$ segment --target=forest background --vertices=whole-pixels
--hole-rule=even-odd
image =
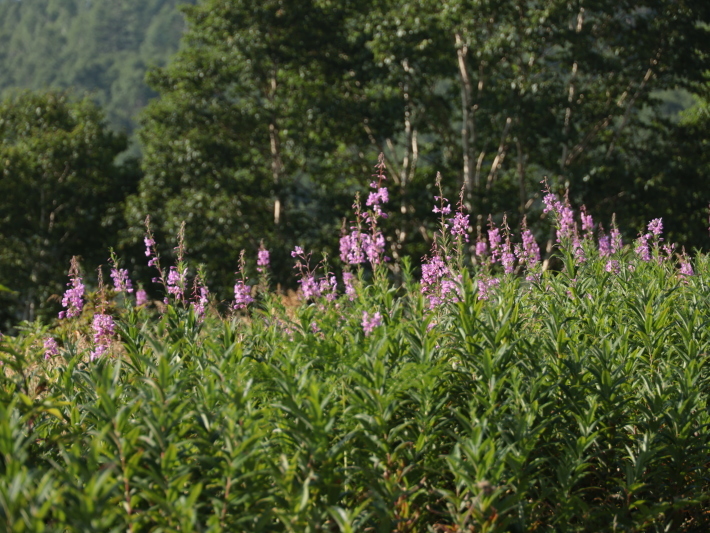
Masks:
[[[705,0],[570,1],[566,0],[262,0],[201,0],[191,4],[174,0],[0,0],[0,323],[6,332],[21,320],[48,319],[56,313],[71,256],[79,256],[87,269],[107,262],[109,248],[115,249],[135,278],[152,289],[142,247],[143,221],[150,214],[158,240],[170,254],[181,221],[187,221],[187,251],[195,264],[202,263],[213,292],[228,299],[242,248],[253,263],[260,242],[271,249],[275,280],[285,288],[294,286],[289,251],[296,245],[337,258],[338,236],[356,191],[365,191],[378,153],[384,152],[389,183],[388,255],[420,258],[429,251],[436,218],[430,215],[437,171],[447,198],[459,197],[472,216],[471,246],[489,217],[514,227],[525,217],[542,246],[551,241],[550,225],[542,222],[541,179],[603,222],[615,218],[628,240],[651,218],[663,217],[668,239],[690,248],[708,248],[707,220],[710,197],[710,108],[710,4]]]

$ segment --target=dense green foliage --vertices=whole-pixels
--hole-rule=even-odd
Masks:
[[[40,344],[49,332],[28,328],[21,336],[0,341],[3,365],[0,408],[0,521],[6,531],[406,531],[702,531],[709,527],[707,466],[710,461],[709,366],[710,258],[699,254],[692,263],[696,275],[680,275],[673,260],[656,246],[648,263],[628,247],[612,256],[621,269],[610,273],[588,237],[584,239],[587,261],[576,262],[572,253],[561,251],[566,270],[527,282],[509,273],[482,299],[481,281],[499,273],[486,267],[460,272],[459,295],[432,310],[409,274],[402,287],[392,287],[378,274],[373,284],[359,283],[356,298],[320,299],[287,308],[263,289],[253,310],[221,317],[211,310],[201,322],[192,306],[172,298],[160,314],[145,306],[134,307],[132,297],[108,303],[109,292],[93,295],[95,309],[116,315],[116,335],[108,354],[90,362],[85,317],[64,322],[52,332],[63,345],[58,354],[44,361]],[[369,332],[363,329],[363,313],[382,313],[382,323]]]
[[[143,81],[148,67],[164,64],[177,49],[183,29],[183,20],[176,8],[177,4],[190,3],[190,0],[134,0],[110,1],[60,0],[0,0],[0,71],[4,74],[0,78],[0,95],[5,96],[14,88],[44,90],[48,88],[64,90],[73,89],[81,96],[87,91],[103,108],[113,128],[131,131],[136,125],[137,114],[154,94]]]
[[[0,323],[4,330],[9,324],[38,317],[49,318],[57,311],[58,302],[49,300],[51,296],[61,293],[70,258],[76,254],[95,264],[106,262],[106,248],[116,241],[116,234],[123,228],[122,200],[135,190],[139,176],[135,163],[115,166],[115,158],[128,147],[125,135],[114,134],[107,128],[101,110],[88,100],[70,103],[64,95],[24,93],[0,103],[0,263],[0,284],[10,290],[0,292]]]

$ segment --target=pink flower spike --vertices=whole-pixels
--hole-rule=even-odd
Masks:
[[[582,230],[589,234],[593,233],[594,225],[592,216],[587,213],[585,206],[582,206],[581,211]]]
[[[132,293],[133,291],[132,283],[129,277],[127,269],[119,269],[113,268],[110,274],[112,279],[114,283],[114,290],[118,293],[126,292],[127,293]]]
[[[469,241],[468,231],[469,227],[469,215],[464,215],[459,211],[455,214],[454,218],[449,220],[451,223],[451,229],[450,231],[453,236],[462,236],[467,244]]]
[[[84,304],[83,299],[85,288],[82,279],[79,275],[79,268],[76,258],[72,258],[69,274],[71,281],[67,285],[72,288],[66,290],[61,303],[67,309],[59,314],[59,319],[78,317],[81,313]]]
[[[182,301],[184,296],[183,292],[185,284],[185,280],[187,272],[185,267],[182,272],[178,271],[177,267],[172,266],[168,274],[167,283],[167,289],[168,293],[174,296],[176,300]]]
[[[620,272],[620,262],[617,260],[610,260],[606,263],[605,267],[605,271],[610,273],[617,274]]]
[[[269,267],[270,263],[270,254],[268,250],[262,248],[258,251],[257,258],[257,271],[261,273],[265,272],[268,267]]]
[[[610,232],[611,246],[611,253],[613,254],[621,250],[623,245],[621,233],[619,231],[615,226]]]
[[[146,247],[145,254],[149,258],[152,254],[152,247],[154,247],[156,243],[155,242],[152,238],[146,236],[145,238],[144,236],[144,242]]]
[[[448,204],[442,207],[434,206],[433,211],[432,209],[433,213],[447,215],[451,213],[451,206]]]
[[[639,237],[636,242],[636,247],[635,251],[643,261],[647,262],[651,260],[651,255],[649,245],[649,240],[652,236],[651,233],[647,233],[640,236]]]
[[[241,309],[246,308],[248,304],[252,303],[254,299],[251,295],[251,288],[247,285],[242,280],[238,280],[234,287],[234,300],[233,309]]]
[[[475,252],[478,257],[484,256],[487,254],[488,248],[487,242],[481,239],[477,241],[476,246]]]
[[[354,300],[356,295],[356,291],[354,285],[354,275],[349,272],[343,272],[343,281],[345,288],[345,294],[351,302]]]
[[[365,336],[369,336],[374,330],[374,329],[382,324],[382,317],[379,312],[375,312],[371,318],[368,313],[369,312],[363,311],[362,325],[365,335]]]
[[[662,218],[656,218],[651,221],[648,225],[647,230],[657,237],[661,235],[663,231],[663,227]]]
[[[94,342],[95,348],[90,354],[90,360],[93,361],[105,354],[108,350],[111,343],[111,339],[115,332],[115,327],[113,317],[102,313],[94,314],[94,317],[92,323],[92,328],[94,331]]]
[[[680,264],[680,268],[679,272],[681,276],[689,277],[694,275],[694,272],[692,266],[689,262],[682,260],[681,260]]]
[[[602,257],[606,257],[611,255],[611,237],[607,235],[601,235],[599,238],[599,245],[598,243],[599,255]]]
[[[525,226],[522,233],[522,245],[520,251],[520,255],[518,259],[529,268],[530,268],[540,262],[540,252],[539,247],[532,232]]]
[[[145,290],[141,289],[139,289],[136,293],[136,304],[137,306],[141,306],[146,304],[148,300],[148,296]]]
[[[53,337],[49,337],[43,342],[45,353],[44,351],[44,356],[45,360],[50,359],[50,358],[59,354],[59,349],[56,341]]]

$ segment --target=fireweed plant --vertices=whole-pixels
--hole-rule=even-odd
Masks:
[[[614,223],[608,233],[585,212],[575,213],[567,199],[546,191],[543,204],[556,228],[558,271],[543,270],[538,245],[524,220],[519,234],[493,222],[473,240],[461,201],[455,211],[440,191],[434,205],[440,224],[419,283],[404,259],[402,287],[388,284],[379,222],[385,214],[384,166],[378,166],[366,208],[343,233],[341,278],[324,260],[314,266],[309,252],[296,248],[292,255],[300,275],[300,304],[288,307],[267,288],[268,252],[255,249],[259,289],[252,287],[244,254],[237,269],[234,299],[225,317],[211,304],[204,274],[191,275],[183,243],[178,245],[175,266],[162,267],[148,224],[145,252],[167,301],[145,302],[127,290],[130,277],[112,260],[113,290],[99,283],[99,296],[86,297],[77,260],[72,261],[62,317],[52,328],[28,324],[18,336],[0,339],[2,375],[0,411],[0,521],[4,531],[366,532],[705,531],[710,525],[710,406],[710,328],[710,259],[703,254],[690,255],[663,241],[663,221],[653,219],[634,243],[624,245]]]

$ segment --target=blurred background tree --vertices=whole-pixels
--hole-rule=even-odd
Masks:
[[[190,3],[195,0],[133,0],[111,1],[79,0],[0,0],[0,90],[0,96],[6,96],[14,88],[41,90],[49,88],[64,90],[72,89],[81,97],[87,92],[103,109],[112,128],[131,133],[137,124],[137,114],[155,94],[144,81],[146,70],[152,66],[163,65],[178,48],[185,21],[175,6]]]
[[[113,133],[107,129],[102,112],[91,101],[70,102],[60,93],[23,93],[0,103],[0,284],[11,290],[0,292],[0,324],[6,327],[20,319],[50,318],[58,309],[59,299],[50,297],[62,295],[70,258],[74,255],[80,256],[84,267],[91,270],[107,262],[108,251],[123,223],[121,208],[123,199],[137,187],[139,172],[136,164],[114,165],[115,158],[127,148],[126,135]]]

